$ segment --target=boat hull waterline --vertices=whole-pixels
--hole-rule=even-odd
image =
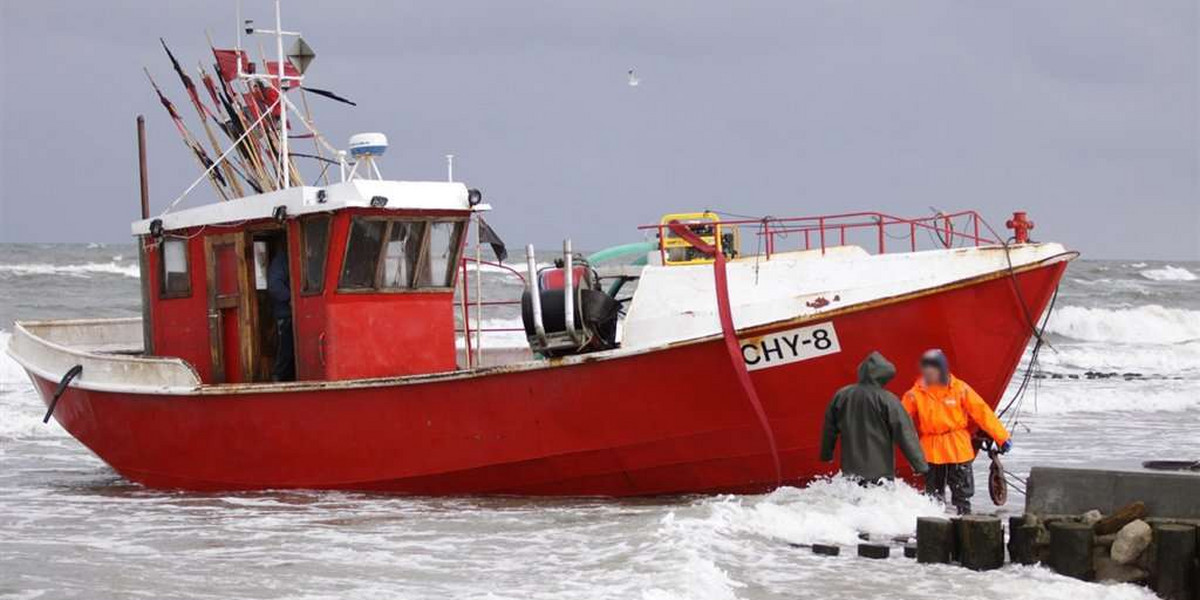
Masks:
[[[334,489],[429,495],[490,494],[616,496],[766,491],[777,484],[767,439],[738,382],[723,340],[718,336],[659,348],[427,377],[381,381],[248,386],[207,386],[193,394],[104,391],[68,386],[52,416],[70,433],[125,478],[152,488],[197,490]],[[837,466],[817,460],[825,404],[838,388],[855,380],[857,365],[868,352],[878,350],[898,365],[899,375],[888,387],[899,395],[915,379],[917,358],[927,347],[942,347],[954,359],[953,370],[993,405],[1000,400],[1034,331],[1030,323],[1046,309],[1070,257],[1062,258],[807,318],[738,332],[748,361],[791,354],[775,366],[754,365],[750,373],[777,441],[784,484],[799,485],[837,471]],[[836,351],[794,353],[787,346],[800,344],[789,332],[802,329],[811,343],[814,324],[836,336]],[[43,400],[48,403],[59,382],[28,370]],[[762,339],[774,343],[765,356],[752,346]]]

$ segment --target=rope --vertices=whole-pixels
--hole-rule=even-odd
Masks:
[[[235,150],[246,137],[264,120],[267,115],[271,114],[279,103],[283,96],[282,95],[248,128],[244,131],[242,135],[227,149],[190,185],[176,198],[167,207],[159,216],[160,219],[165,216],[197,186],[202,181],[209,176],[211,172],[225,160],[233,150]]]

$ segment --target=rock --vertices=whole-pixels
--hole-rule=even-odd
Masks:
[[[1152,528],[1145,522],[1139,519],[1131,522],[1124,526],[1117,534],[1111,548],[1110,557],[1119,564],[1126,565],[1134,562],[1150,544],[1153,538]]]
[[[1108,557],[1103,556],[1095,559],[1095,577],[1097,581],[1122,583],[1141,583],[1148,580],[1149,574],[1144,570],[1135,566],[1121,564]]]
[[[1096,534],[1099,536],[1114,534],[1129,523],[1135,520],[1140,519],[1146,516],[1146,509],[1145,504],[1141,501],[1136,501],[1119,509],[1109,516],[1105,517],[1096,523],[1094,527]]]
[[[1103,514],[1098,510],[1094,509],[1086,512],[1080,517],[1080,522],[1090,525],[1094,525],[1103,519]]]
[[[911,542],[904,545],[903,551],[906,558],[917,558],[918,552],[918,548],[916,542]]]

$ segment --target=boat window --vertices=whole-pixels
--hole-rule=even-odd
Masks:
[[[186,238],[165,238],[162,243],[162,260],[161,297],[166,298],[174,298],[190,296],[191,291],[187,242]]]
[[[420,258],[425,227],[425,222],[392,221],[390,225],[390,229],[385,251],[385,261],[382,284],[383,288],[397,289],[412,287],[415,272]]]
[[[352,221],[339,288],[346,291],[365,290],[393,291],[450,288],[453,284],[464,220],[421,220],[406,218],[355,217]]]
[[[301,249],[303,276],[302,293],[321,293],[323,289],[330,223],[330,217],[322,215],[303,219],[300,224],[302,229],[301,242]]]
[[[381,246],[387,222],[382,220],[371,220],[363,218],[354,218],[351,222],[350,233],[348,237],[344,264],[342,269],[340,287],[347,289],[369,289],[375,287],[377,268]]]
[[[427,258],[419,277],[418,286],[423,287],[450,287],[453,283],[456,264],[454,259],[459,249],[463,221],[435,221],[430,223],[429,247],[427,251]]]

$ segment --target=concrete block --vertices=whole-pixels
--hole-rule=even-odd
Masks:
[[[1157,517],[1195,519],[1200,518],[1200,503],[1194,500],[1200,496],[1200,473],[1184,473],[1140,471],[1119,471],[1049,467],[1033,467],[1028,482],[1026,511],[1040,515],[1055,514],[1081,514],[1095,508],[1106,514],[1112,514],[1137,501],[1145,502],[1145,513]]]

